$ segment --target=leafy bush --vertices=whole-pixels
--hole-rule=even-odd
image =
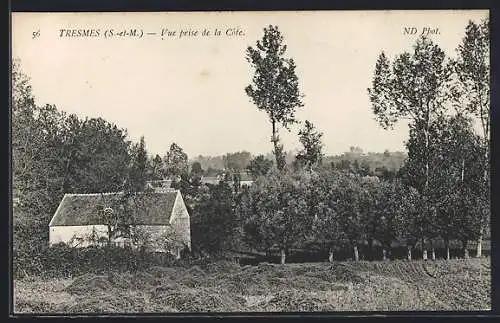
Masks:
[[[83,248],[74,248],[63,244],[59,244],[46,249],[40,256],[39,266],[37,270],[18,262],[14,269],[14,273],[16,277],[20,277],[26,274],[42,274],[48,276],[64,276],[68,277],[76,276],[88,273],[94,273],[98,274],[110,271],[128,272],[132,271],[136,271],[153,266],[172,266],[177,261],[173,255],[164,253],[148,253],[129,248],[113,247],[98,247],[94,246]]]

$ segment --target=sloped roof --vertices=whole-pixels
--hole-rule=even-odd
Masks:
[[[124,212],[124,209],[129,209],[137,225],[169,225],[173,207],[174,207],[178,191],[174,190],[169,191],[142,193],[138,193],[131,195],[126,195],[120,192],[114,193],[74,194],[66,194],[62,200],[49,225],[50,226],[70,226],[93,225],[105,224],[102,214],[102,210],[106,208],[110,208],[115,212]]]

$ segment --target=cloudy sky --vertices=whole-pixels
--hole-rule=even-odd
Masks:
[[[336,154],[348,150],[350,146],[358,146],[366,151],[403,150],[408,133],[407,125],[401,122],[392,132],[381,129],[373,118],[366,88],[370,87],[376,58],[383,49],[392,58],[403,51],[409,51],[424,28],[439,29],[439,33],[431,36],[448,55],[454,55],[469,20],[479,21],[488,16],[488,11],[349,11],[283,12],[161,13],[12,13],[12,56],[21,60],[22,69],[29,75],[38,104],[55,104],[59,109],[85,117],[102,117],[127,130],[133,141],[144,135],[149,152],[164,155],[172,141],[178,143],[190,155],[213,155],[245,150],[255,153],[265,153],[271,150],[271,128],[266,114],[256,109],[244,92],[252,77],[252,70],[245,58],[245,50],[263,36],[263,27],[271,24],[279,26],[288,47],[287,56],[294,58],[305,105],[297,114],[299,120],[311,120],[324,134],[325,153]],[[135,29],[158,34],[141,37],[104,37],[104,32],[110,29],[115,31]],[[68,37],[61,29],[99,29],[98,37]],[[286,150],[299,148],[296,126],[290,134],[280,133]],[[203,29],[222,31],[220,36],[200,36]],[[179,30],[199,30],[198,36],[179,36]],[[175,36],[160,37],[162,30],[176,31]],[[404,34],[405,28],[415,27],[418,34]],[[242,35],[234,35],[234,30],[242,30]]]

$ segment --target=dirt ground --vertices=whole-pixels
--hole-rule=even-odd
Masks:
[[[463,260],[360,262],[315,263],[279,265],[263,263],[256,266],[241,266],[225,262],[213,263],[204,268],[196,266],[187,269],[179,268],[153,267],[146,271],[135,273],[113,273],[109,275],[97,275],[89,274],[71,279],[44,279],[32,277],[14,281],[14,313],[119,313],[176,312],[256,312],[366,311],[487,310],[491,307],[491,279],[490,260],[485,258]]]

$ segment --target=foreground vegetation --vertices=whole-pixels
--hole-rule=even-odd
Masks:
[[[277,265],[262,263],[257,266],[239,266],[230,262],[218,262],[192,266],[188,268],[161,267],[157,266],[131,273],[113,272],[107,275],[86,274],[75,278],[46,278],[27,277],[14,281],[14,313],[109,313],[160,312],[225,312],[338,311],[465,310],[490,310],[491,277],[489,258],[429,261],[397,261],[313,263]]]

